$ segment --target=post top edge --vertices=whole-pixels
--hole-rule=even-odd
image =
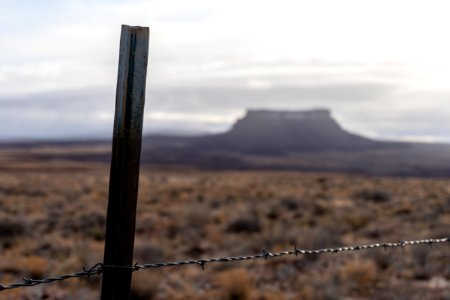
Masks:
[[[132,26],[124,24],[122,24],[122,29],[125,30],[123,29],[138,30],[149,30],[149,27],[143,26]]]

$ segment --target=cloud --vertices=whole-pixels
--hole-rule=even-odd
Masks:
[[[419,136],[450,140],[445,121],[450,115],[448,79],[450,75],[450,42],[443,38],[450,23],[446,15],[449,7],[445,2],[431,4],[420,1],[393,1],[382,0],[369,4],[354,0],[333,1],[329,0],[307,1],[259,1],[153,0],[109,1],[70,0],[18,1],[7,0],[0,10],[0,116],[2,120],[0,138],[19,136],[62,136],[90,134],[94,131],[109,134],[112,120],[117,69],[118,45],[121,24],[151,26],[147,111],[146,130],[174,130],[188,127],[192,130],[223,130],[247,108],[304,109],[315,107],[329,107],[346,128],[375,137],[397,138]]]
[[[368,102],[375,98],[380,98],[388,94],[392,87],[373,84],[343,84],[308,86],[288,86],[272,88],[258,89],[237,86],[201,88],[165,88],[149,89],[147,95],[145,131],[172,130],[181,129],[187,126],[195,130],[207,132],[223,130],[230,126],[237,117],[241,116],[246,108],[303,109],[314,107],[332,107],[347,106],[355,101]],[[0,117],[4,120],[0,132],[0,137],[21,136],[53,136],[86,134],[92,132],[110,132],[114,110],[114,91],[110,89],[83,89],[40,93],[21,97],[0,99]]]
[[[247,108],[289,109],[297,110],[321,107],[330,108],[337,119],[346,129],[375,138],[392,139],[450,140],[450,128],[446,125],[450,111],[447,101],[450,97],[450,92],[412,91],[400,84],[394,85],[383,82],[376,82],[360,80],[329,82],[333,76],[314,84],[296,85],[285,84],[298,80],[298,76],[293,79],[291,75],[271,75],[257,80],[266,80],[269,84],[257,86],[251,85],[251,80],[244,76],[236,78],[217,78],[204,85],[196,83],[189,86],[149,86],[147,91],[146,115],[144,132],[217,132],[226,130],[237,118],[241,117]],[[109,137],[111,134],[114,110],[115,88],[89,88],[43,92],[21,96],[0,98],[0,116],[4,122],[0,130],[0,138],[23,137],[68,137],[90,135]]]

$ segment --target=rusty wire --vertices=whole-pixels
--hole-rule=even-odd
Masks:
[[[213,263],[224,263],[236,261],[242,261],[260,259],[266,259],[284,256],[293,255],[297,256],[298,254],[309,255],[354,251],[367,250],[379,248],[384,248],[384,249],[418,245],[422,244],[426,244],[430,245],[450,242],[450,237],[444,238],[401,241],[386,243],[377,243],[361,245],[319,249],[309,250],[299,249],[295,246],[294,249],[280,252],[273,252],[263,251],[259,254],[244,256],[232,256],[216,258],[199,259],[195,259],[179,261],[142,264],[136,264],[132,266],[121,266],[107,265],[100,263],[96,264],[89,269],[83,268],[83,271],[77,273],[39,279],[23,278],[23,282],[15,283],[7,285],[0,285],[0,291],[49,283],[66,280],[72,278],[79,278],[84,277],[88,278],[94,275],[101,275],[106,268],[112,268],[129,269],[134,272],[139,270],[156,268],[171,267],[178,267],[186,265],[199,265],[203,270],[206,264]]]

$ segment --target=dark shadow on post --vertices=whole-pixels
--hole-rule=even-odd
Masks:
[[[123,300],[129,299],[132,274],[131,268],[108,268],[108,266],[131,266],[133,262],[133,251],[138,188],[144,105],[145,99],[146,76],[148,57],[149,29],[145,27],[134,27],[123,25],[121,33],[119,63],[112,151],[109,192],[104,259],[104,267],[101,296],[102,300],[118,299]]]

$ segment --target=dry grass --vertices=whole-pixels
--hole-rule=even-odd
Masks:
[[[290,172],[211,172],[182,169],[165,170],[143,168],[141,176],[136,233],[135,260],[140,263],[189,258],[260,253],[263,249],[278,250],[296,247],[316,248],[348,244],[447,236],[450,223],[450,182],[446,180],[375,178],[342,175]],[[440,245],[428,250],[427,246],[384,251],[380,250],[346,254],[299,257],[226,264],[209,264],[204,271],[194,266],[172,269],[141,271],[134,274],[133,299],[247,299],[251,300],[274,299],[338,299],[352,297],[356,299],[412,299],[419,295],[424,299],[445,299],[450,293],[448,245]],[[28,162],[18,168],[0,172],[0,247],[2,255],[0,262],[0,282],[7,283],[26,277],[40,277],[78,271],[102,260],[109,166],[54,162],[46,164]],[[6,299],[98,299],[99,277],[86,280],[69,280],[61,283],[0,293]],[[436,277],[441,284],[436,288]]]

